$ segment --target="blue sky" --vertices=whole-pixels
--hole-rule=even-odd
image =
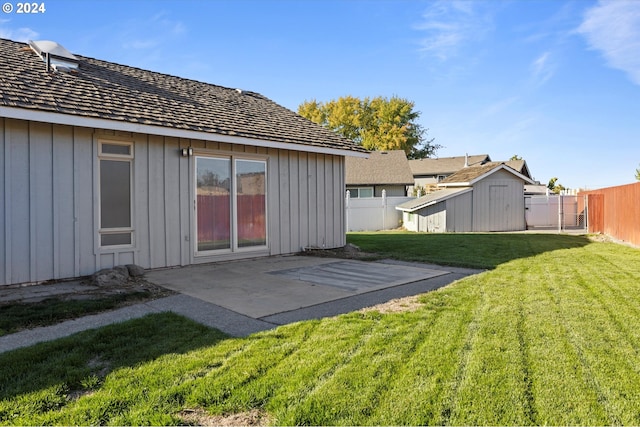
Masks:
[[[526,159],[534,178],[546,184],[552,176],[569,188],[594,188],[631,183],[640,164],[640,1],[489,0],[485,1],[283,0],[150,1],[46,0],[44,14],[17,14],[15,0],[0,0],[13,6],[12,13],[0,12],[0,37],[16,40],[55,40],[73,53],[231,87],[258,92],[295,111],[304,100],[328,101],[348,94],[359,97],[398,96],[409,99],[421,113],[420,122],[443,147],[438,153],[439,157],[488,153],[493,160],[505,160],[516,154]]]

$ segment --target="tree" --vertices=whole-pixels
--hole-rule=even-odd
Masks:
[[[521,157],[516,154],[512,156],[509,160],[511,161],[515,161],[522,160],[522,157]]]
[[[442,146],[433,143],[434,139],[426,139],[427,130],[417,123],[420,113],[414,110],[414,103],[410,101],[395,96],[389,99],[381,97],[360,99],[352,96],[347,96],[324,103],[315,100],[303,102],[298,108],[298,114],[335,132],[361,145],[368,150],[404,150],[410,159],[430,157]]]
[[[640,181],[640,168],[637,168],[635,172],[635,176],[636,180]]]
[[[549,190],[556,194],[558,194],[562,191],[566,189],[564,186],[557,182],[559,178],[555,177],[554,177],[549,180],[547,187]]]

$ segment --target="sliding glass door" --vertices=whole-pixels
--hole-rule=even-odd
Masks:
[[[231,164],[230,159],[220,158],[196,157],[196,183],[197,251],[201,252],[213,250],[231,249],[231,220],[230,216],[231,202]]]
[[[247,250],[266,247],[267,241],[266,180],[266,161],[232,157],[203,157],[199,156],[195,158],[196,166],[196,228],[197,240],[196,249],[197,253],[216,251],[228,251]]]
[[[236,160],[235,164],[236,190],[236,203],[237,245],[239,248],[255,246],[266,246],[266,164],[264,161],[242,160]]]

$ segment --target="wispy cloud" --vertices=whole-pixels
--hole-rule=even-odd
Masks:
[[[186,26],[180,21],[175,21],[169,18],[167,12],[159,12],[145,21],[130,21],[121,32],[123,41],[121,46],[125,49],[140,50],[152,50],[171,42],[178,38],[187,31]]]
[[[610,67],[624,71],[634,83],[640,85],[640,1],[632,0],[605,1],[601,0],[597,5],[587,10],[583,21],[576,31],[585,37],[591,48],[601,52]]]
[[[555,66],[553,62],[551,53],[548,51],[543,53],[534,60],[531,65],[531,74],[532,84],[536,86],[540,86],[547,82],[555,73]]]
[[[483,109],[479,115],[480,118],[485,119],[502,113],[507,110],[515,103],[520,99],[516,96],[512,96],[510,97],[504,98],[494,102],[488,105]]]
[[[11,22],[8,18],[4,20],[0,20],[0,38],[10,39],[15,41],[26,42],[29,40],[37,39],[40,34],[29,28],[25,27],[14,29],[11,28],[7,25]]]
[[[445,61],[457,55],[460,48],[469,42],[480,39],[491,28],[490,21],[486,14],[481,13],[476,9],[480,3],[462,0],[448,1],[441,0],[432,3],[422,16],[422,22],[414,26],[415,30],[424,32],[425,36],[419,41],[420,51],[434,56],[440,60]]]

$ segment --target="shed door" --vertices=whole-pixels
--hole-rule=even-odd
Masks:
[[[503,231],[510,230],[509,215],[510,204],[508,198],[508,185],[491,185],[489,189],[490,191],[489,196],[490,216],[488,220],[489,226],[489,231]]]

